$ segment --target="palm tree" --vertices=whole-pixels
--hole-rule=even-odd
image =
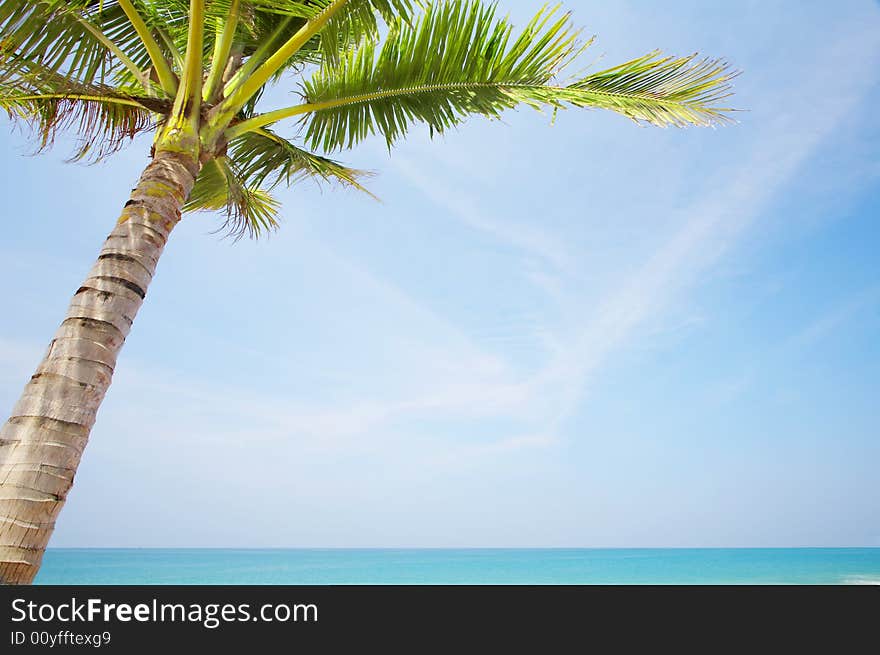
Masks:
[[[520,33],[478,0],[303,0],[1,0],[0,5],[0,105],[14,118],[32,124],[40,150],[49,146],[60,131],[71,130],[79,137],[73,159],[103,159],[144,131],[154,133],[151,158],[40,363],[0,433],[0,583],[30,583],[36,573],[112,375],[121,348],[142,303],[166,241],[184,211],[219,210],[223,226],[236,236],[256,236],[277,226],[278,204],[269,193],[275,187],[309,177],[361,188],[361,173],[327,157],[379,133],[391,148],[417,122],[438,134],[476,113],[493,118],[518,104],[555,111],[566,106],[607,108],[635,120],[661,126],[709,125],[728,121],[728,110],[717,105],[728,94],[732,73],[724,62],[696,57],[667,57],[655,52],[607,70],[560,77],[588,46],[557,7],[540,9]],[[283,84],[300,77],[301,103],[262,111],[260,96],[269,85]],[[271,127],[290,118],[298,122],[299,145],[283,138]]]

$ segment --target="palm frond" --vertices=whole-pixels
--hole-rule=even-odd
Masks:
[[[557,109],[567,106],[607,108],[656,125],[703,125],[726,121],[726,109],[714,105],[729,93],[727,83],[733,75],[724,62],[686,58],[662,58],[654,53],[615,68],[565,82],[558,81],[559,73],[579,56],[591,42],[579,43],[579,30],[571,29],[567,15],[559,16],[558,7],[540,10],[516,38],[508,20],[495,18],[494,7],[485,7],[475,0],[448,0],[429,7],[415,24],[397,23],[380,49],[370,40],[348,53],[338,65],[323,65],[304,85],[305,104],[272,112],[231,129],[232,135],[289,116],[304,114],[305,138],[311,147],[331,151],[352,146],[375,132],[381,133],[390,147],[415,122],[426,123],[432,133],[447,130],[472,113],[495,118],[504,110],[520,104]]]
[[[68,130],[75,132],[78,138],[77,145],[71,159],[76,160],[86,158],[96,161],[120,149],[139,133],[152,129],[171,106],[169,100],[141,95],[144,91],[137,86],[108,86],[96,83],[77,82],[41,64],[24,59],[20,61],[16,55],[7,53],[7,61],[14,64],[16,73],[10,77],[0,77],[0,108],[5,109],[12,119],[27,122],[37,135],[37,151],[45,150],[53,144],[57,133]]]
[[[183,208],[186,212],[204,210],[225,212],[225,220],[221,228],[236,239],[246,236],[257,237],[266,232],[276,230],[279,224],[277,218],[279,203],[267,191],[257,188],[249,187],[228,158],[222,156],[210,160],[202,167],[188,199]]]
[[[680,127],[691,125],[705,126],[732,121],[728,114],[736,110],[717,106],[719,102],[732,95],[728,82],[739,73],[730,70],[726,62],[707,58],[700,59],[698,54],[682,57],[663,56],[659,50],[613,68],[589,75],[571,84],[568,88],[572,93],[569,103],[579,106],[592,106],[614,110],[636,120],[659,126],[670,125]]]
[[[239,136],[229,144],[229,153],[241,175],[251,187],[266,187],[271,189],[282,183],[289,186],[308,178],[320,181],[334,182],[360,190],[374,197],[360,182],[361,178],[368,176],[368,172],[349,168],[340,163],[297,147],[285,139],[268,129],[262,129]]]
[[[365,41],[377,41],[380,35],[379,23],[376,16],[380,16],[386,25],[393,26],[399,22],[408,23],[413,15],[414,3],[409,0],[348,0],[344,9],[333,17],[319,35],[323,61],[332,66],[338,65],[341,57],[345,51]]]
[[[0,4],[0,33],[2,37],[0,44],[0,69],[5,80],[15,75],[17,67],[27,62],[41,65],[58,73],[65,72],[68,77],[84,83],[99,82],[110,64],[106,47],[102,44],[79,23],[62,2],[29,2],[25,0],[8,0]]]
[[[291,17],[307,18],[304,24],[288,39],[268,53],[264,60],[258,62],[256,55],[243,67],[249,71],[242,79],[232,81],[224,87],[225,99],[219,103],[215,116],[224,127],[236,117],[241,109],[271,80],[276,79],[296,61],[300,52],[309,51],[316,39],[322,45],[322,63],[328,66],[336,66],[338,51],[341,42],[348,48],[363,40],[378,34],[375,18],[376,13],[387,15],[389,21],[398,21],[408,19],[410,0],[312,0],[308,2],[298,2],[294,0],[254,0],[259,4],[273,7]],[[398,11],[404,18],[392,16],[392,10]],[[218,136],[219,131],[209,133],[213,139]]]
[[[344,5],[328,22],[314,40],[320,44],[323,56],[331,65],[337,63],[340,53],[347,48],[357,45],[367,39],[376,40],[379,36],[379,17],[386,25],[391,25],[400,20],[406,22],[411,19],[417,0],[342,0]],[[333,4],[335,0],[311,0],[307,2],[300,0],[251,0],[249,4],[264,11],[291,16],[306,20],[313,19]]]
[[[346,167],[342,164],[299,148],[274,132],[266,129],[249,133],[234,140],[228,145],[228,154],[209,161],[202,167],[184,211],[208,210],[221,211],[226,217],[221,229],[238,238],[246,235],[255,238],[278,227],[278,204],[269,192],[281,183],[290,186],[307,178],[338,183],[355,188],[373,196],[358,181],[369,173]]]
[[[74,85],[68,83],[65,88],[57,87],[41,92],[15,85],[0,84],[0,109],[5,110],[11,119],[25,121],[36,132],[38,152],[47,149],[53,144],[58,133],[69,130],[75,132],[77,140],[74,152],[70,159],[98,161],[124,147],[138,134],[152,130],[156,125],[156,111],[162,111],[165,101],[124,95],[115,89],[93,85]]]
[[[251,12],[250,17],[243,23],[247,29],[240,31],[237,42],[242,51],[247,58],[243,65],[231,78],[225,86],[224,95],[228,95],[229,91],[236,88],[274,52],[276,48],[292,37],[305,24],[305,19],[291,16],[280,16],[263,12]],[[271,81],[277,81],[279,77],[292,68],[305,61],[320,62],[320,57],[315,58],[316,47],[310,43],[311,47],[302,49],[289,59],[285,66],[277,70]],[[255,104],[255,99],[259,97],[264,87],[259,90],[249,101]]]
[[[93,0],[84,3],[80,0],[80,4],[86,5],[77,12],[81,20],[100,29],[115,44],[142,70],[149,71],[156,80],[157,88],[161,79],[156,70],[154,58],[162,60],[163,67],[172,68],[175,63],[180,68],[181,56],[186,42],[187,4],[179,0],[164,0],[158,3],[133,0],[133,4],[142,20],[150,31],[150,46],[156,48],[152,55],[138,28],[130,19],[121,5],[114,0]]]
[[[0,70],[6,79],[16,74],[17,66],[25,62],[51,70],[75,82],[87,84],[138,84],[142,86],[151,64],[150,56],[131,22],[117,3],[110,0],[73,0],[65,2],[60,0],[4,0],[0,6],[0,32],[3,36],[0,46]],[[127,62],[134,65],[141,75],[134,74]],[[16,62],[10,61],[10,55],[15,55]]]

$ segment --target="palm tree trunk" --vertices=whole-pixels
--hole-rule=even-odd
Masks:
[[[180,208],[190,192],[200,166],[188,156],[160,151],[146,168],[88,276],[73,296],[69,309],[46,354],[0,432],[0,584],[27,584],[33,580],[73,479],[99,407],[110,384],[117,357],[143,299],[169,234],[180,219]]]

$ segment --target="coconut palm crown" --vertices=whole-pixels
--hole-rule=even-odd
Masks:
[[[221,225],[236,235],[257,235],[277,227],[279,206],[271,189],[312,177],[364,190],[362,173],[331,158],[334,152],[351,149],[372,134],[382,135],[390,149],[416,122],[439,134],[476,114],[493,118],[520,104],[553,111],[568,107],[610,109],[634,120],[660,126],[707,126],[728,121],[730,110],[719,105],[729,94],[732,72],[724,61],[689,56],[671,57],[655,52],[606,70],[567,74],[590,43],[558,7],[543,8],[519,31],[480,0],[224,0],[1,0],[0,5],[0,105],[12,118],[32,125],[40,150],[51,145],[59,132],[68,131],[79,137],[73,159],[102,160],[143,132],[153,132],[152,157],[85,281],[76,293],[48,351],[0,433],[0,583],[26,583],[33,580],[111,378],[119,352],[143,299],[166,241],[184,211],[219,210]],[[299,91],[300,101],[290,106],[263,108],[262,93],[272,84]],[[287,123],[296,128],[296,143],[281,136],[272,127]]]

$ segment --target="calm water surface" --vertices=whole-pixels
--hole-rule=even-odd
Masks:
[[[48,549],[36,584],[880,584],[880,548],[805,548],[801,549],[276,549]]]

